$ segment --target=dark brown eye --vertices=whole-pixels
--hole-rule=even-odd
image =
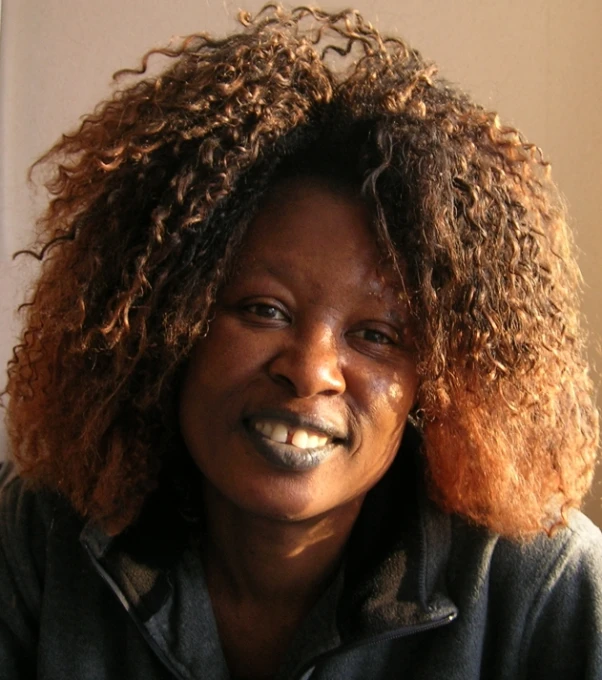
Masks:
[[[371,343],[378,344],[395,344],[396,340],[389,335],[377,330],[373,329],[364,329],[356,332],[357,336]]]
[[[246,306],[244,309],[249,313],[263,318],[276,320],[280,321],[287,320],[287,317],[283,311],[276,306],[264,303],[254,303]]]

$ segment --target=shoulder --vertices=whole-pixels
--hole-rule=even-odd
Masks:
[[[51,525],[57,514],[69,513],[67,504],[57,494],[43,490],[34,490],[20,477],[16,468],[12,462],[6,461],[0,467],[0,538],[9,535],[15,537],[19,532],[31,530],[34,525],[38,529]]]
[[[508,677],[541,677],[571,679],[600,678],[602,671],[602,533],[588,518],[578,512],[572,512],[568,525],[551,536],[542,535],[526,542],[517,542],[497,537],[459,521],[455,522],[454,541],[450,563],[450,586],[466,618],[481,628],[495,630],[496,649],[504,649],[503,663],[509,664]]]
[[[582,622],[586,620],[595,621],[598,628],[602,627],[602,533],[589,519],[575,510],[570,516],[568,526],[550,537],[540,536],[531,542],[512,548],[504,546],[504,557],[512,561],[512,555],[518,555],[520,569],[518,575],[519,583],[525,591],[527,582],[531,584],[532,602],[527,631],[536,629],[542,618],[551,613],[555,616],[564,616],[566,622],[579,610]]]
[[[42,497],[28,488],[23,479],[20,478],[14,465],[10,462],[4,462],[0,469],[0,541],[5,551],[13,547],[17,549],[34,526],[38,531],[44,515]]]
[[[559,544],[562,552],[569,552],[573,554],[579,554],[586,558],[594,557],[598,561],[602,556],[602,532],[590,519],[578,511],[573,511],[569,519],[569,525],[564,529],[558,532],[558,536],[551,539],[552,541],[556,540]]]
[[[0,469],[0,551],[4,570],[10,568],[19,573],[28,570],[28,564],[39,577],[43,570],[49,537],[59,535],[70,539],[76,538],[81,530],[81,523],[66,501],[57,494],[46,490],[34,490],[21,478],[12,462],[4,462]]]
[[[491,598],[497,594],[506,603],[516,598],[516,607],[530,606],[533,615],[553,595],[562,593],[565,598],[574,593],[574,597],[588,582],[593,589],[602,589],[602,533],[588,518],[578,511],[572,511],[568,525],[551,536],[543,534],[521,542],[494,536],[482,529],[471,527],[460,521],[455,523],[453,554],[451,562],[452,576],[461,579],[468,565],[472,565],[474,578],[481,580],[486,579]]]
[[[577,571],[585,572],[592,571],[598,575],[602,575],[602,532],[584,515],[578,511],[572,511],[567,525],[550,536],[542,534],[526,541],[517,541],[493,535],[484,529],[472,526],[458,518],[454,518],[453,541],[453,562],[474,563],[493,571],[506,572],[508,576],[515,574],[523,580],[528,573],[532,578],[531,585],[544,581],[551,584],[566,571],[573,573]]]
[[[502,568],[518,569],[521,580],[529,576],[533,587],[537,589],[541,598],[558,586],[566,588],[576,584],[579,580],[591,578],[598,582],[602,576],[602,533],[588,518],[578,511],[573,511],[570,516],[568,525],[551,536],[541,535],[529,541],[518,543],[500,539],[496,548],[496,560]]]
[[[56,518],[64,504],[51,493],[31,491],[19,476],[11,463],[4,463],[0,470],[0,654],[1,664],[8,677],[28,677],[33,674],[31,665],[34,661],[38,637],[38,622],[40,618],[45,582],[49,536],[52,532]]]
[[[561,669],[561,678],[600,678],[602,673],[602,533],[591,521],[580,513],[574,512],[567,527],[551,538],[543,537],[522,549],[525,565],[518,576],[517,591],[529,594],[529,606],[525,616],[521,651],[524,664],[533,673],[544,664],[551,669]],[[533,586],[526,587],[531,578]]]

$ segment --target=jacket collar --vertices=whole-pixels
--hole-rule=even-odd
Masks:
[[[428,498],[425,491],[425,470],[419,451],[420,441],[415,430],[408,430],[393,466],[381,482],[368,494],[349,544],[344,589],[338,614],[339,626],[344,640],[353,641],[369,636],[387,635],[397,630],[430,625],[449,617],[455,617],[457,610],[447,595],[446,572],[451,546],[451,518],[439,510]]]
[[[341,645],[353,645],[384,636],[391,637],[452,620],[458,612],[446,593],[445,575],[451,543],[451,520],[428,500],[424,487],[424,469],[419,451],[420,441],[416,432],[408,428],[396,460],[381,482],[368,494],[349,542],[344,568],[302,628],[296,642],[296,653],[287,666],[301,667],[301,657],[325,653]],[[89,522],[80,536],[97,570],[113,589],[151,644],[168,665],[184,664],[187,668],[198,667],[203,678],[228,678],[206,587],[197,539],[200,525],[184,521],[174,507],[158,494],[148,505],[137,525],[118,537],[110,538]]]

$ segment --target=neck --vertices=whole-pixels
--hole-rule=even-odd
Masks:
[[[293,522],[256,515],[237,507],[206,481],[203,494],[207,527],[207,541],[203,553],[207,582],[224,657],[233,676],[243,678],[272,678],[279,667],[301,623],[327,587],[337,570],[347,541],[362,504],[360,499],[317,518]]]
[[[308,610],[324,591],[339,567],[348,538],[361,508],[363,497],[322,516],[293,522],[254,515],[234,506],[212,486],[206,482],[204,491],[205,513],[207,524],[207,543],[204,556],[209,588],[235,600],[251,600],[257,602],[281,602],[289,607],[296,605],[301,610]]]

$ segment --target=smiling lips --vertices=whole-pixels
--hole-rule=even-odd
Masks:
[[[254,425],[255,429],[268,439],[275,442],[285,444],[289,444],[304,450],[320,448],[325,446],[329,441],[329,437],[303,428],[297,428],[289,426],[282,422],[265,420],[258,420]]]
[[[315,468],[328,459],[338,449],[334,444],[344,442],[341,438],[310,427],[293,424],[277,417],[261,417],[251,422],[249,431],[254,440],[257,452],[270,464],[280,469],[292,472],[302,472]]]

